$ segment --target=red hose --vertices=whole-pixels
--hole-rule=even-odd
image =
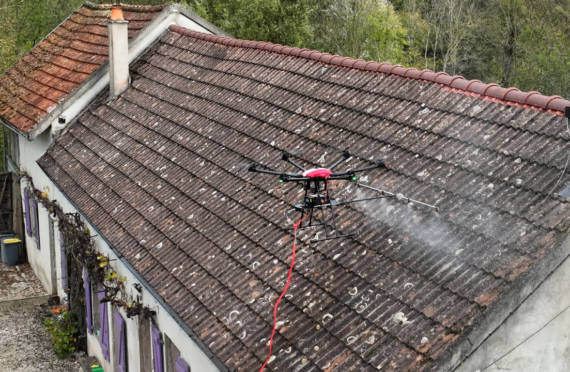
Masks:
[[[291,263],[286,285],[282,293],[276,302],[274,308],[274,322],[271,336],[269,346],[269,353],[267,358],[264,363],[259,372],[262,372],[269,361],[271,357],[273,342],[274,335],[276,330],[277,320],[277,312],[279,303],[286,293],[289,287],[291,280],[292,273],[294,266],[296,250],[296,233],[299,226],[306,218],[310,216],[314,212],[311,212],[297,222],[293,225],[294,237]]]

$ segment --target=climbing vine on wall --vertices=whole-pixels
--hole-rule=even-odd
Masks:
[[[119,277],[117,272],[112,268],[112,259],[108,256],[102,254],[95,249],[95,242],[86,224],[78,213],[65,213],[57,201],[49,199],[49,195],[35,187],[31,176],[26,172],[21,172],[19,178],[26,182],[29,197],[45,208],[53,217],[57,221],[68,263],[68,293],[70,313],[79,325],[78,350],[86,349],[85,341],[87,329],[84,325],[85,313],[85,302],[83,274],[83,268],[87,270],[91,282],[95,288],[102,288],[106,296],[100,302],[110,302],[113,306],[125,308],[127,317],[141,316],[145,319],[153,319],[156,312],[136,300],[128,302],[120,298],[120,292],[125,293],[125,287],[126,277]]]

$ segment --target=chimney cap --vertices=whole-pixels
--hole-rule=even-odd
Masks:
[[[111,14],[109,19],[113,21],[123,21],[124,19],[121,7],[119,6],[114,5],[111,9]]]

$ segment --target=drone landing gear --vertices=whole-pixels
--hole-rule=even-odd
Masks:
[[[301,212],[301,220],[307,215],[309,216],[309,222],[305,225],[301,224],[298,228],[300,230],[318,226],[322,226],[326,237],[318,238],[319,233],[318,232],[316,238],[310,240],[311,243],[315,243],[321,241],[331,240],[346,237],[354,236],[354,234],[337,234],[337,228],[334,216],[333,206],[336,206],[342,204],[340,202],[327,198],[327,202],[322,204],[314,205],[298,204],[294,207]],[[316,219],[315,212],[320,211],[320,219]],[[327,222],[327,210],[330,214],[330,220]],[[292,228],[286,229],[291,230]]]

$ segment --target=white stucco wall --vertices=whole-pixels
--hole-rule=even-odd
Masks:
[[[566,372],[570,370],[570,259],[566,259],[562,265],[538,287],[536,291],[478,348],[455,372],[498,372],[505,371],[528,372]]]
[[[40,204],[39,209],[40,251],[34,239],[26,236],[19,238],[26,239],[28,258],[33,270],[49,293],[57,293],[62,299],[67,296],[63,290],[61,276],[61,257],[57,224],[54,224],[53,236],[54,240],[53,254],[50,250],[50,228],[48,212]],[[143,288],[142,303],[149,306],[157,312],[155,319],[161,332],[167,335],[175,346],[180,350],[182,357],[190,366],[192,371],[207,372],[214,372],[219,370],[178,324],[147,290]],[[31,175],[36,188],[46,192],[51,200],[57,200],[65,212],[77,212],[73,206],[40,168],[36,161],[48,148],[52,141],[52,126],[29,141],[19,136],[20,152],[20,169]],[[143,51],[173,23],[202,32],[209,32],[177,11],[171,13],[153,22],[155,27],[143,30],[145,40],[140,41],[138,45],[130,50],[132,60]],[[123,310],[119,310],[126,322],[129,371],[140,371],[140,366],[138,323],[138,318],[128,319]],[[94,241],[98,250],[116,260],[111,265],[117,271],[118,275],[127,277],[126,290],[122,295],[128,298],[138,294],[132,285],[138,282],[133,274],[115,255],[102,237],[97,236]],[[81,95],[74,103],[68,104],[63,112],[69,122],[103,89],[108,89],[108,72],[88,92]],[[97,357],[105,371],[111,372],[115,369],[104,359],[98,339],[93,335],[88,335],[88,354]],[[111,360],[113,360],[113,338],[110,334]],[[114,322],[110,305],[108,318],[109,322]],[[114,324],[109,323],[110,333],[115,331]],[[94,233],[96,229],[88,224],[89,229]],[[61,125],[56,126],[56,131],[63,129]],[[26,183],[22,181],[22,191]],[[55,268],[55,276],[51,270]]]
[[[50,245],[49,217],[47,211],[39,204],[38,212],[40,239],[40,248],[38,251],[35,238],[26,236],[18,238],[26,240],[28,259],[36,275],[48,293],[54,294],[55,285],[52,280],[52,267],[53,263],[51,258]],[[50,184],[46,183],[47,178],[36,162],[49,146],[51,142],[51,136],[49,130],[41,134],[32,142],[20,137],[20,169],[33,176],[36,183],[36,187],[40,189]],[[26,182],[21,183],[22,190],[21,191],[22,195]],[[47,189],[45,190],[51,197],[51,193]],[[25,212],[25,206],[23,205],[23,209]]]

